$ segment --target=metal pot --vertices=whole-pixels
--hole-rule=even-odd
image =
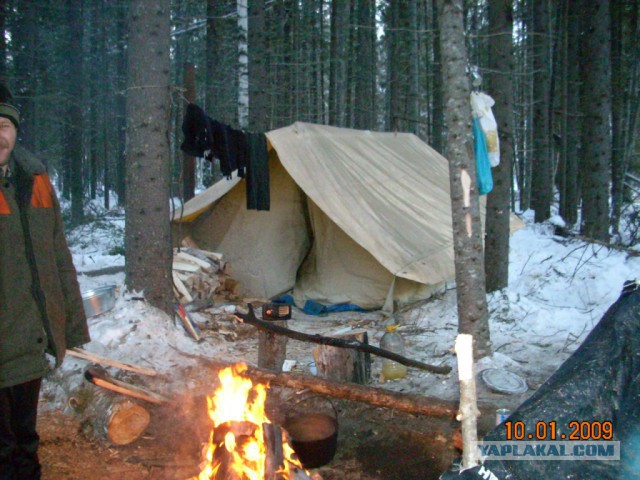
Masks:
[[[324,465],[330,462],[333,458],[335,454],[337,446],[338,428],[338,423],[336,418],[329,415],[317,413],[311,413],[309,414],[302,414],[285,420],[283,427],[290,434],[292,447],[298,456],[304,468],[316,468]]]
[[[116,285],[108,285],[89,290],[83,293],[82,295],[84,310],[87,317],[92,317],[108,311],[114,307],[116,300]]]

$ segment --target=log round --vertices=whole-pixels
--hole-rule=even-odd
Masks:
[[[88,405],[85,414],[90,421],[96,434],[106,437],[113,443],[117,445],[126,445],[137,439],[146,429],[150,421],[150,414],[144,407],[128,399],[119,397],[108,392],[96,391],[93,401]]]

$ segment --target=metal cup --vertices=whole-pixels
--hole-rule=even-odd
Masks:
[[[501,408],[496,410],[496,426],[501,424],[502,423],[510,416],[511,412],[509,409]]]

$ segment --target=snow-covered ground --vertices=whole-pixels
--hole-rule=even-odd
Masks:
[[[512,235],[510,244],[509,287],[489,296],[490,324],[493,355],[478,362],[476,372],[491,368],[518,374],[530,388],[525,394],[506,395],[492,392],[481,380],[477,382],[480,400],[512,409],[529,396],[578,347],[611,304],[616,300],[625,281],[640,277],[640,257],[599,245],[554,235],[553,223],[533,224],[531,216],[524,214],[525,227]],[[193,375],[194,355],[221,361],[244,361],[255,365],[257,361],[257,332],[250,326],[237,324],[229,314],[235,307],[229,304],[192,314],[194,320],[201,324],[204,340],[195,342],[175,320],[137,299],[139,292],[125,292],[123,272],[93,276],[84,273],[124,265],[122,246],[124,223],[122,215],[110,214],[93,223],[70,232],[68,236],[83,291],[104,285],[118,284],[118,300],[111,311],[89,319],[92,342],[84,346],[87,350],[115,359],[156,369],[163,380],[162,384],[154,383],[153,387],[168,395],[195,386],[197,379]],[[406,356],[431,364],[449,364],[454,367],[449,375],[438,375],[411,368],[405,379],[384,383],[380,381],[381,359],[373,357],[372,385],[404,392],[455,400],[458,394],[456,359],[452,351],[457,331],[457,315],[455,291],[450,289],[425,302],[398,313],[396,318],[401,324],[400,330],[407,343]],[[295,307],[289,328],[309,333],[327,334],[354,328],[367,330],[370,343],[377,345],[389,318],[381,312],[354,313],[344,312],[326,317],[307,316]],[[54,405],[66,405],[66,395],[83,381],[81,373],[88,363],[68,356],[63,366],[44,383],[48,399]],[[298,369],[308,374],[314,345],[289,340],[286,357],[296,361]]]

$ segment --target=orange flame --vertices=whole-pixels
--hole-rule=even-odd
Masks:
[[[271,423],[265,413],[265,402],[268,385],[258,383],[254,385],[251,380],[241,376],[249,368],[243,363],[238,363],[220,371],[219,376],[221,384],[211,397],[207,397],[208,411],[213,427],[208,444],[203,451],[204,459],[201,474],[190,480],[214,480],[222,465],[220,458],[224,458],[225,468],[244,480],[264,480],[267,450],[264,438],[263,424]],[[292,478],[291,469],[302,468],[300,462],[293,457],[294,451],[288,443],[283,440],[284,470],[279,472],[286,479]],[[244,431],[240,440],[233,431],[226,432],[221,440],[216,433],[216,428],[224,432],[224,427],[233,424],[229,422],[249,422],[252,431]],[[216,456],[216,452],[220,453],[220,449],[224,449],[223,455]]]

